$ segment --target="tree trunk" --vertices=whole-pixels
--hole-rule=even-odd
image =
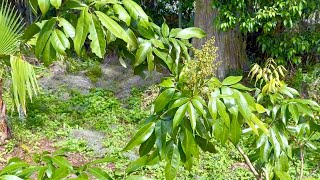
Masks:
[[[233,71],[241,69],[245,67],[247,58],[246,53],[246,49],[245,42],[238,28],[233,29],[227,32],[224,32],[220,30],[214,25],[214,21],[218,14],[219,13],[217,9],[212,8],[212,0],[196,0],[195,21],[195,26],[200,28],[204,30],[207,34],[207,38],[198,39],[194,39],[192,43],[194,47],[199,49],[207,40],[214,36],[215,36],[215,42],[218,49],[217,53],[219,57],[216,59],[222,63],[215,73],[218,78],[224,78],[228,74],[235,74],[231,71]]]
[[[10,139],[11,137],[11,132],[7,122],[6,109],[5,102],[4,104],[3,97],[3,81],[4,80],[0,79],[0,142],[2,142],[7,139]]]

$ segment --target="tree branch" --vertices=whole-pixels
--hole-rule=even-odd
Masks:
[[[239,145],[236,145],[236,147],[239,152],[243,157],[245,160],[245,161],[249,168],[256,178],[256,179],[260,180],[261,178],[259,174],[256,170],[254,166],[252,164],[250,160],[247,155],[246,155],[242,149]]]

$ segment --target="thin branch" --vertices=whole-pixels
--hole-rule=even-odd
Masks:
[[[304,164],[304,153],[303,146],[301,146],[300,149],[300,160],[301,158],[300,165],[301,163],[300,170],[300,180],[304,179],[303,178],[303,174]]]
[[[261,178],[259,174],[256,170],[254,166],[252,164],[250,160],[247,155],[246,155],[242,149],[239,145],[236,145],[236,147],[239,152],[243,157],[245,160],[245,161],[249,168],[256,178],[257,179],[259,179],[260,180]]]

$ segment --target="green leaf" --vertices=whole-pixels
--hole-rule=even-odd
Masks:
[[[236,90],[234,92],[235,94],[234,95],[236,99],[238,104],[238,108],[243,117],[248,121],[250,121],[251,117],[252,117],[252,113],[249,107],[248,103],[242,93]]]
[[[199,114],[204,116],[205,117],[206,117],[206,113],[202,104],[198,99],[194,98],[191,100],[193,106],[194,106]]]
[[[151,41],[149,42],[153,43],[151,44],[157,48],[164,49],[165,48],[164,45],[161,40],[160,40],[153,38],[149,40]]]
[[[291,179],[289,174],[286,172],[280,171],[276,171],[276,173],[277,177],[281,180],[290,180]]]
[[[166,144],[167,132],[169,131],[169,127],[171,124],[166,121],[161,120],[157,122],[156,123],[155,128],[156,140],[155,144],[159,150],[160,157],[164,158],[166,151]]]
[[[265,134],[269,134],[269,132],[264,123],[257,118],[256,115],[252,114],[252,116],[251,120],[257,125],[258,125],[259,128],[263,131],[264,131]]]
[[[188,103],[188,108],[187,110],[189,115],[191,127],[193,130],[194,131],[196,127],[197,118],[197,114],[195,109],[191,102]]]
[[[147,41],[147,42],[140,44],[138,49],[136,53],[135,61],[134,66],[137,66],[144,62],[147,57],[148,54],[152,49],[151,43]]]
[[[112,180],[112,179],[107,172],[103,171],[101,168],[93,167],[89,167],[87,170],[88,172],[98,179],[102,179],[106,180],[104,179]]]
[[[179,107],[189,101],[189,98],[185,97],[184,97],[177,99],[170,107],[170,109],[173,109]]]
[[[229,128],[230,128],[230,118],[226,110],[226,107],[223,102],[219,99],[216,100],[217,104],[217,107],[218,113],[221,117],[223,120],[225,125]]]
[[[234,88],[239,90],[248,91],[252,91],[255,89],[253,88],[249,88],[239,83],[237,83],[232,85],[229,87]]]
[[[239,122],[238,121],[238,120],[234,115],[231,122],[230,131],[231,134],[230,138],[231,142],[235,145],[237,145],[239,143],[242,130]]]
[[[51,158],[52,162],[59,166],[60,167],[65,167],[71,170],[73,169],[73,168],[70,162],[64,158],[60,156],[55,156]]]
[[[0,171],[0,175],[7,174],[13,174],[20,169],[24,167],[26,167],[29,165],[23,162],[19,162],[21,163],[14,163],[10,164],[5,167]]]
[[[4,176],[0,176],[0,180],[24,180],[18,177],[19,176],[12,175],[2,175]]]
[[[257,103],[255,104],[256,106],[255,107],[258,113],[262,113],[266,112],[266,109],[261,105]]]
[[[48,12],[50,5],[50,0],[38,0],[38,4],[43,16]]]
[[[51,38],[50,37],[51,43],[53,47],[58,53],[62,55],[66,55],[66,54],[65,50],[70,47],[70,44],[68,40],[64,34],[60,30],[56,29],[52,31]]]
[[[144,142],[151,136],[153,132],[155,127],[155,123],[154,122],[150,122],[139,129],[139,130],[130,141],[124,149],[124,151],[130,150],[130,149],[134,148],[134,147],[139,145]]]
[[[122,2],[124,6],[127,10],[131,16],[134,20],[138,20],[140,18],[145,21],[148,21],[148,17],[147,15],[139,5],[135,2],[131,0],[123,0]]]
[[[50,3],[57,9],[59,9],[62,3],[62,0],[50,0]]]
[[[69,174],[69,169],[65,167],[61,167],[57,169],[53,172],[53,173],[50,179],[53,180],[60,180],[68,176]]]
[[[227,78],[223,80],[222,85],[226,86],[231,85],[233,85],[241,81],[242,77],[243,76],[231,76],[227,77]]]
[[[176,112],[173,119],[173,129],[174,129],[178,126],[185,115],[185,114],[187,110],[187,103],[186,103],[182,105],[181,105]]]
[[[126,170],[127,173],[129,174],[137,170],[146,165],[148,158],[148,156],[143,156],[141,157],[129,164]]]
[[[179,166],[180,158],[180,154],[177,145],[173,144],[173,146],[169,152],[169,157],[172,157],[167,161],[165,169],[165,176],[167,180],[172,180],[176,177]]]
[[[280,155],[281,149],[280,144],[277,138],[276,139],[275,129],[273,128],[270,130],[271,142],[273,146],[275,159],[278,159]]]
[[[172,98],[175,92],[175,89],[174,88],[171,88],[167,89],[160,94],[157,98],[154,103],[154,106],[155,112],[159,112],[159,111],[163,110],[163,109],[169,102]]]
[[[288,105],[288,109],[292,116],[292,117],[296,124],[299,122],[299,115],[300,117],[299,113],[298,108],[294,103],[293,105],[292,103]]]
[[[198,38],[202,38],[206,36],[205,32],[199,28],[194,27],[190,27],[185,29],[184,29],[177,33],[177,36],[176,34],[175,38],[186,39],[195,38],[193,37]]]
[[[90,47],[93,53],[95,53],[98,57],[103,58],[104,58],[106,46],[106,40],[103,29],[96,16],[95,15],[91,15],[90,18],[90,22],[89,33],[90,33],[88,37],[91,40]]]
[[[50,20],[45,23],[41,30],[36,44],[35,51],[36,56],[39,58],[41,53],[42,53],[45,48],[45,47],[47,44],[51,35],[51,34],[56,23],[56,19],[55,18],[51,18]]]
[[[81,55],[81,51],[87,36],[89,32],[90,18],[91,20],[90,16],[91,16],[88,12],[88,8],[84,8],[81,12],[80,15],[79,20],[78,18],[76,29],[74,41],[74,48],[76,52],[79,56]]]
[[[49,66],[52,62],[55,58],[56,60],[56,52],[51,43],[48,42],[45,47],[44,51],[43,52],[43,57],[44,65]]]
[[[217,153],[217,149],[216,151],[215,147],[212,142],[210,142],[207,140],[199,136],[196,136],[195,139],[196,142],[199,146],[204,152]]]
[[[167,88],[171,87],[174,87],[174,83],[173,78],[166,78],[166,79],[162,81],[159,85],[161,87],[169,87]]]
[[[210,114],[214,121],[215,120],[216,120],[218,112],[217,109],[217,104],[215,99],[211,97],[209,97],[208,108]]]
[[[173,67],[173,62],[172,57],[168,53],[161,51],[157,49],[153,49],[153,51],[157,56],[158,57],[165,62],[165,63],[171,72],[174,72]]]
[[[64,28],[63,29],[63,30],[65,34],[66,34],[69,39],[69,37],[73,39],[74,39],[75,35],[75,29],[71,24],[70,22],[69,22],[65,19],[61,17],[58,17],[59,22],[59,26]]]
[[[120,5],[119,4],[115,4],[114,3],[113,8],[116,14],[118,14],[118,18],[124,22],[125,22],[127,26],[130,26],[131,22],[131,18],[127,11]]]
[[[162,36],[165,38],[169,37],[169,26],[164,22],[162,25],[161,30]]]
[[[34,23],[30,25],[25,29],[21,38],[26,41],[30,40],[35,35],[38,33],[39,33],[40,29],[39,26],[36,25],[36,23]]]
[[[102,12],[98,11],[95,11],[95,12],[97,15],[103,26],[111,32],[112,34],[128,43],[129,42],[129,38],[125,30],[115,21],[107,15]]]
[[[142,156],[146,155],[153,149],[156,139],[155,133],[152,133],[152,134],[146,141],[142,143],[139,149],[139,155]]]
[[[176,37],[178,33],[183,29],[181,28],[172,28],[170,32],[170,33],[169,37],[172,38],[172,37]]]

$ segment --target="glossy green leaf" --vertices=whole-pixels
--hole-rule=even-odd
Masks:
[[[266,134],[269,134],[269,132],[267,128],[264,123],[257,118],[256,115],[252,114],[252,116],[251,120]]]
[[[226,86],[235,84],[241,81],[242,77],[243,76],[231,76],[227,77],[227,78],[223,80],[222,85],[225,85]]]
[[[44,51],[45,47],[47,44],[49,40],[54,27],[56,23],[56,19],[55,18],[51,18],[50,20],[45,23],[41,30],[36,44],[35,51],[36,56],[39,58],[41,53]]]
[[[152,134],[146,141],[142,143],[139,149],[139,155],[142,156],[147,155],[153,148],[155,144],[156,138],[155,133],[152,133]]]
[[[59,166],[60,167],[65,167],[72,170],[73,168],[70,162],[63,157],[59,156],[55,156],[51,158],[52,162]]]
[[[217,109],[218,113],[223,120],[225,124],[229,129],[230,126],[230,119],[229,115],[226,110],[226,107],[223,102],[219,99],[216,100],[217,104]]]
[[[175,179],[176,176],[178,171],[180,160],[180,154],[177,145],[173,144],[173,146],[169,152],[169,157],[172,157],[167,161],[165,169],[165,176],[167,180],[171,180]]]
[[[232,119],[230,129],[230,135],[231,133],[230,139],[233,144],[236,145],[239,143],[241,135],[242,130],[239,121],[238,123],[238,119],[233,116]]]
[[[144,142],[151,136],[153,132],[155,127],[155,123],[154,122],[150,122],[139,129],[139,130],[130,141],[124,149],[124,151],[129,150],[139,145]]]
[[[69,22],[65,19],[61,17],[58,17],[59,22],[59,26],[64,28],[63,29],[63,30],[67,37],[69,37],[73,39],[74,39],[75,35],[75,29],[71,24],[70,22]]]
[[[141,44],[140,44],[138,49],[136,53],[135,61],[134,66],[138,66],[139,65],[145,61],[149,52],[152,50],[152,47],[150,42],[146,42]]]
[[[58,53],[62,55],[66,55],[66,54],[65,50],[70,47],[70,44],[68,40],[64,34],[60,30],[56,29],[54,31],[53,29],[51,36],[50,41],[53,47]]]
[[[106,40],[103,29],[96,16],[95,15],[91,15],[90,17],[89,34],[88,38],[91,40],[90,47],[92,52],[96,54],[99,57],[103,59],[106,51]]]
[[[24,180],[19,177],[14,175],[13,175],[2,175],[4,176],[0,176],[0,180]]]
[[[163,37],[165,38],[169,37],[169,26],[164,22],[161,27],[161,32]]]
[[[181,105],[176,112],[173,119],[173,129],[177,127],[180,123],[181,121],[185,116],[185,114],[187,110],[187,103],[186,103],[182,105]]]
[[[69,169],[66,167],[60,167],[54,171],[50,179],[53,180],[60,180],[68,176],[69,174]]]
[[[193,27],[188,27],[190,28],[183,29],[177,33],[177,36],[176,34],[175,38],[184,39],[197,38],[202,38],[206,36],[205,32],[199,28]]]
[[[217,149],[216,151],[214,144],[211,142],[210,142],[207,140],[199,136],[196,136],[195,139],[196,142],[199,146],[204,152],[217,153]]]
[[[100,168],[96,167],[89,167],[87,170],[89,173],[98,179],[112,180],[112,179],[109,174]]]
[[[128,43],[129,42],[129,38],[125,30],[115,21],[107,15],[102,12],[98,11],[95,11],[102,25],[112,33],[112,34]]]
[[[134,161],[129,164],[126,170],[127,173],[131,173],[137,170],[146,165],[148,158],[148,156],[143,156]]]
[[[300,117],[298,108],[297,107],[295,104],[289,104],[288,107],[289,112],[291,113],[292,117],[296,124],[299,122],[299,117]]]
[[[145,21],[148,21],[148,17],[147,15],[139,5],[135,2],[131,0],[123,0],[122,2],[124,6],[127,10],[131,16],[134,20],[138,20],[140,18]]]
[[[161,121],[156,122],[155,129],[156,138],[156,142],[155,143],[159,151],[160,156],[162,159],[165,155],[166,151],[166,143],[167,133],[171,124],[166,121],[161,120]]]
[[[159,112],[159,111],[163,110],[163,109],[169,102],[172,98],[175,92],[175,89],[174,88],[170,88],[168,89],[167,89],[160,94],[155,101],[154,104],[155,107],[154,108],[155,112]]]
[[[197,117],[198,119],[196,111],[194,107],[190,101],[188,104],[188,106],[187,110],[189,115],[191,127],[193,130],[194,131],[196,127]]]
[[[252,114],[247,101],[245,97],[244,97],[242,93],[236,90],[235,89],[235,93],[234,95],[237,100],[238,104],[238,108],[243,117],[247,120],[250,120],[252,116]]]
[[[277,177],[281,180],[290,180],[291,179],[289,174],[286,172],[280,171],[276,171],[276,173]]]
[[[90,21],[91,17],[89,16],[91,16],[88,12],[88,8],[85,8],[81,11],[80,16],[78,19],[76,29],[74,41],[74,48],[76,52],[79,56],[81,55],[81,51],[85,41],[89,32]]]
[[[50,7],[50,0],[38,0],[38,4],[43,16],[47,13]]]
[[[50,0],[50,3],[57,9],[59,9],[62,3],[62,0]]]
[[[120,5],[119,4],[115,4],[114,3],[113,8],[116,14],[118,14],[118,18],[124,22],[125,22],[127,26],[130,26],[131,22],[131,18],[127,11]]]
[[[255,89],[253,88],[249,88],[239,83],[237,83],[232,85],[229,87],[234,88],[239,90],[248,91],[252,91]]]

